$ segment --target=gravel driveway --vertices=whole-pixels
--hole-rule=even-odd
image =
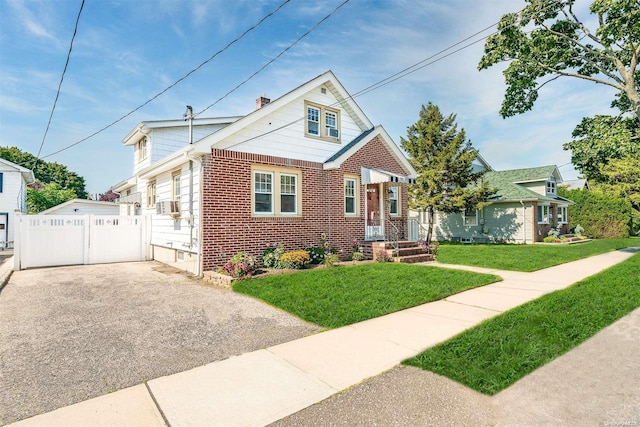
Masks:
[[[15,272],[0,296],[0,424],[10,423],[149,380],[309,335],[317,331],[318,327],[248,297],[201,282],[162,264],[154,262],[144,262],[37,269]]]

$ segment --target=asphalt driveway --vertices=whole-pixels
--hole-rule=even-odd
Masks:
[[[0,425],[13,422],[156,378],[306,336],[317,331],[317,327],[251,298],[201,282],[162,264],[153,262],[47,268],[14,272],[9,282],[0,294]]]

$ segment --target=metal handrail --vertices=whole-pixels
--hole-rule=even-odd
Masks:
[[[391,224],[393,230],[389,227],[385,227],[385,241],[390,241],[393,245],[393,257],[397,257],[399,253],[399,237],[400,233],[399,229],[396,225],[392,220],[390,216],[387,215],[387,223]]]

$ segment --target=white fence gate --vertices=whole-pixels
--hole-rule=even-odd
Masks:
[[[14,253],[14,270],[36,267],[137,261],[150,260],[150,216],[82,215],[16,215],[16,231]]]

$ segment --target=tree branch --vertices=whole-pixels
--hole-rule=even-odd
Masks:
[[[540,62],[536,62],[538,66],[551,72],[560,75],[558,76],[574,77],[610,86],[618,90],[625,91],[625,86],[621,84],[616,84],[606,80],[601,79],[576,73],[571,73],[556,69],[545,64]]]

